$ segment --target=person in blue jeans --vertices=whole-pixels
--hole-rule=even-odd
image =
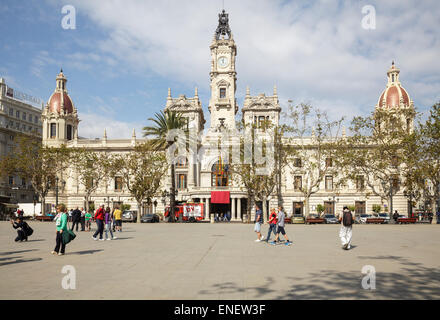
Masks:
[[[267,236],[265,240],[264,241],[268,242],[270,238],[272,231],[275,237],[276,236],[277,226],[278,218],[277,220],[277,215],[275,209],[272,208],[271,211],[269,218],[269,228]]]
[[[108,206],[105,211],[104,221],[105,223],[105,236],[106,240],[110,240],[115,239],[117,238],[113,236],[111,224],[112,224],[112,215]],[[109,232],[111,237],[108,237],[108,232]]]
[[[278,214],[277,233],[274,241],[271,242],[272,245],[274,245],[279,241],[280,233],[283,235],[286,240],[286,245],[290,245],[292,243],[288,238],[287,236],[284,228],[285,224],[285,214],[282,206],[279,206],[278,209]]]
[[[257,204],[256,206],[255,225],[254,230],[257,234],[257,240],[255,240],[255,242],[259,242],[264,240],[264,236],[261,235],[261,226],[263,222],[263,214],[261,210]]]

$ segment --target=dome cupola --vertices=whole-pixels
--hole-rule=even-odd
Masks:
[[[399,75],[400,71],[395,65],[393,61],[391,66],[387,73],[388,81],[385,89],[382,93],[377,104],[377,107],[390,108],[409,107],[412,103],[406,90],[402,87],[399,79]]]

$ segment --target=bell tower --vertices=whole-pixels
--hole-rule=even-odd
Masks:
[[[211,88],[211,95],[208,108],[211,114],[210,132],[218,132],[227,129],[231,130],[235,129],[235,116],[238,110],[238,107],[235,96],[236,86],[236,80],[235,59],[237,52],[236,46],[229,25],[229,20],[228,15],[224,10],[219,15],[218,27],[215,32],[214,37],[210,46],[211,54],[211,70],[210,74]]]

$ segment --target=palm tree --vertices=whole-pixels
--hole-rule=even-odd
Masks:
[[[175,142],[174,139],[167,138],[167,135],[170,130],[177,129],[182,129],[186,124],[186,119],[179,113],[167,109],[165,112],[161,111],[159,113],[155,113],[155,118],[149,118],[148,120],[153,122],[154,126],[145,126],[143,129],[144,133],[144,137],[152,136],[154,138],[150,141],[156,150],[166,150]],[[174,159],[171,159],[171,178],[170,201],[170,211],[169,222],[174,222],[175,202],[175,166]]]

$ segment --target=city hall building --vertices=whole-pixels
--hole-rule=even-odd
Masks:
[[[248,199],[246,189],[234,180],[223,164],[227,157],[220,152],[214,152],[209,146],[216,143],[225,131],[232,132],[236,129],[236,115],[240,108],[244,122],[248,124],[257,124],[266,121],[278,126],[281,111],[276,86],[270,95],[260,94],[252,97],[247,87],[243,105],[239,107],[236,97],[236,84],[237,80],[236,63],[237,47],[228,23],[228,15],[223,11],[219,16],[219,23],[210,46],[211,59],[210,82],[211,94],[208,107],[210,119],[210,128],[205,128],[205,117],[196,87],[192,98],[181,95],[173,97],[169,88],[164,109],[177,111],[187,118],[187,125],[198,132],[205,132],[198,146],[199,150],[204,150],[196,161],[191,157],[179,159],[176,165],[175,176],[178,202],[196,202],[205,204],[205,218],[211,213],[230,213],[232,220],[239,221],[244,219]],[[61,71],[56,78],[56,88],[42,111],[42,137],[45,145],[54,146],[65,144],[69,147],[80,147],[103,153],[113,154],[130,152],[136,145],[146,140],[137,138],[134,129],[131,139],[107,139],[105,129],[102,139],[81,139],[78,130],[78,111],[67,91],[65,75]],[[372,206],[376,204],[383,205],[379,197],[370,195],[368,187],[358,181],[350,182],[341,189],[335,190],[336,178],[330,170],[320,185],[319,190],[310,197],[310,213],[316,213],[318,204],[323,205],[326,213],[340,213],[344,205],[355,206],[356,213],[372,213]],[[304,175],[300,163],[308,159],[299,159],[298,170],[285,170],[282,177],[281,192],[284,206],[288,214],[305,214],[303,194],[299,190]],[[399,71],[393,64],[387,72],[386,89],[379,96],[375,108],[414,108],[413,103],[408,93],[400,84]],[[134,210],[138,205],[122,183],[122,179],[116,176],[107,183],[101,185],[91,197],[91,201],[96,205],[130,204]],[[80,184],[77,174],[73,171],[60,176],[58,201],[66,204],[68,208],[85,207],[85,193],[84,186]],[[169,203],[169,198],[163,190],[170,190],[169,176],[163,178],[163,186],[152,204],[145,203],[146,212],[154,212],[161,213]],[[401,189],[393,199],[393,207],[402,214],[408,214],[408,201]],[[277,206],[277,198],[274,194],[266,203],[266,209]],[[227,146],[237,143],[237,138],[232,136],[226,141],[221,142]],[[55,194],[51,193],[45,201],[55,204]],[[309,138],[313,146],[313,135]],[[412,118],[408,124],[412,126]]]

